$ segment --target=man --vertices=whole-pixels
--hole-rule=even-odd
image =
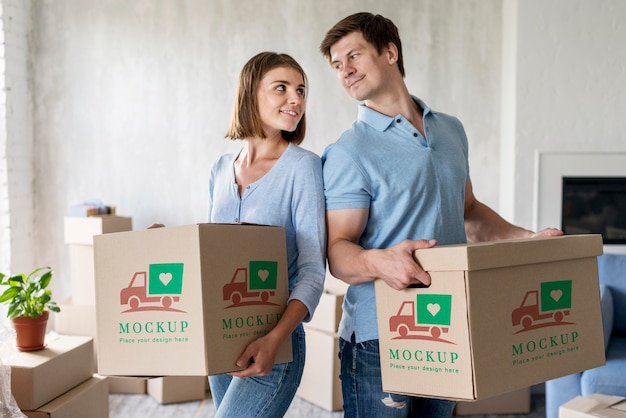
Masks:
[[[412,397],[383,392],[379,359],[374,280],[379,279],[396,290],[418,283],[430,284],[430,276],[412,259],[414,250],[438,245],[537,236],[562,235],[560,230],[548,229],[535,233],[511,224],[474,197],[469,174],[467,138],[463,126],[457,118],[431,110],[424,102],[410,94],[405,84],[401,41],[396,26],[389,19],[368,13],[357,13],[343,19],[327,32],[319,48],[337,73],[338,79],[349,95],[361,103],[357,121],[333,144],[327,147],[323,155],[328,235],[328,258],[332,275],[350,284],[344,302],[344,311],[339,329],[342,389],[345,417],[451,417],[455,405],[453,401]]]

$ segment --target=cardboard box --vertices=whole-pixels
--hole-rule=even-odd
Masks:
[[[339,338],[336,333],[328,333],[305,326],[307,354],[301,383],[295,395],[329,411],[341,411],[343,406],[341,383],[339,376],[340,372],[340,362],[338,356],[338,342]]]
[[[559,407],[559,418],[579,418],[594,417],[617,418],[626,418],[626,402],[622,396],[614,396],[599,394],[593,394],[586,397],[579,396]]]
[[[147,394],[147,377],[131,376],[106,376],[109,383],[109,393],[124,394]]]
[[[64,238],[66,244],[93,245],[93,236],[109,233],[132,230],[132,218],[112,215],[96,215],[98,216],[80,217],[64,217]]]
[[[490,242],[466,245],[444,246],[415,251],[415,257],[422,267],[430,273],[432,281],[429,287],[394,290],[379,280],[375,283],[383,384],[384,391],[461,400],[479,400],[605,364],[597,266],[597,256],[602,253],[602,238],[598,234]]]
[[[96,311],[95,304],[74,304],[72,297],[59,304],[61,311],[57,313],[52,313],[54,316],[54,329],[57,334],[75,336],[87,336],[94,338],[93,350],[93,372],[97,371],[96,316]]]
[[[470,402],[471,401],[458,401],[455,408],[455,416],[482,415],[507,414],[528,414],[531,409],[531,390],[529,386],[515,391],[502,394],[482,400]]]
[[[95,304],[88,304],[76,303],[73,298],[68,298],[58,305],[62,311],[51,313],[54,317],[54,328],[56,333],[64,335],[89,336],[95,339],[97,334],[96,329],[96,308]]]
[[[330,293],[325,290],[322,294],[318,305],[313,316],[309,322],[305,324],[308,328],[315,329],[330,333],[337,333],[342,313],[343,294],[339,295]]]
[[[156,377],[147,379],[147,393],[158,402],[162,404],[166,404],[191,401],[202,400],[207,397],[208,379],[206,376],[166,376],[162,377]]]
[[[285,232],[281,227],[241,224],[197,224],[106,234],[94,237],[95,252],[98,346],[98,373],[105,375],[136,376],[205,376],[243,369],[234,363],[250,342],[270,331],[282,316],[288,296]],[[275,359],[277,363],[292,361],[291,339],[286,340]]]
[[[45,340],[46,347],[42,350],[30,352],[19,352],[9,357],[7,362],[11,367],[11,389],[18,406],[24,410],[35,410],[91,377],[93,373],[93,339],[89,337],[54,335],[48,334]]]
[[[94,256],[93,245],[68,244],[70,264],[70,268],[71,290],[73,299],[78,303],[95,305],[95,285],[94,262]]]
[[[76,418],[89,416],[91,418],[108,418],[109,414],[108,383],[106,378],[94,376],[53,400],[34,411],[25,410],[21,411],[29,418]]]

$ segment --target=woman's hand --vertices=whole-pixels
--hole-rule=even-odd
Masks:
[[[229,373],[231,376],[245,378],[243,377],[261,376],[265,376],[271,373],[274,362],[281,342],[274,339],[271,333],[259,338],[248,345],[243,353],[236,362],[237,366],[242,367],[248,364],[245,369],[235,372]]]

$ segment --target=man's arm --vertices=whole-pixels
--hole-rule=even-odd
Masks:
[[[464,213],[466,234],[469,242],[474,242],[491,241],[505,239],[528,238],[546,236],[558,236],[564,234],[560,230],[553,228],[548,228],[535,232],[519,227],[508,222],[488,206],[477,200],[473,193],[471,181],[466,182],[465,199],[465,209]]]
[[[366,225],[369,214],[369,209],[342,209],[326,211],[328,238],[327,256],[329,261],[330,270],[333,275],[349,284],[360,284],[379,278],[383,280],[391,287],[399,290],[416,283],[430,284],[430,276],[420,268],[413,258],[413,253],[416,249],[433,247],[436,241],[416,240],[407,240],[387,249],[364,249],[358,243]]]

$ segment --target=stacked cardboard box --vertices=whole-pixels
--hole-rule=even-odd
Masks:
[[[341,318],[343,298],[347,287],[344,283],[327,274],[324,292],[321,297],[320,302],[311,321],[305,324],[306,340],[306,360],[302,380],[297,392],[297,396],[329,411],[340,411],[342,407],[341,383],[339,378],[340,366],[338,355],[338,326]]]
[[[7,357],[7,363],[11,368],[11,390],[18,406],[28,418],[64,418],[80,416],[85,410],[89,410],[89,416],[96,418],[107,418],[109,413],[108,400],[108,383],[105,378],[93,376],[93,339],[89,337],[59,335],[51,333],[46,336],[46,347],[42,350],[30,352],[17,352]]]

